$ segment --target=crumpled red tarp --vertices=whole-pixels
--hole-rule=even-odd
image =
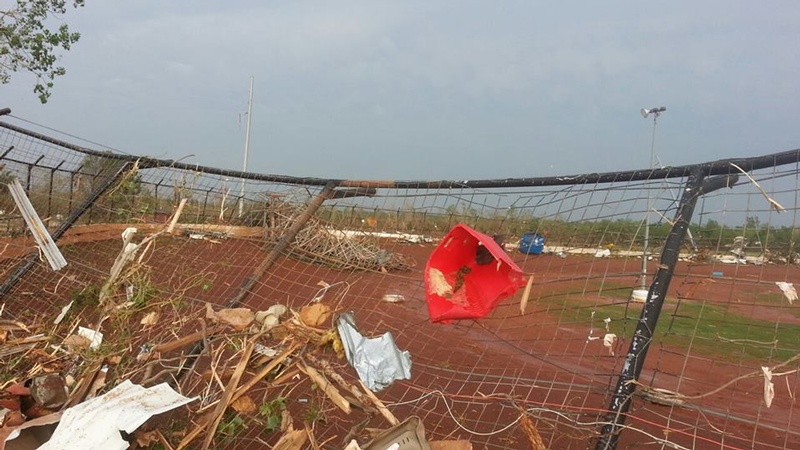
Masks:
[[[526,284],[524,273],[494,239],[463,224],[458,224],[446,235],[432,253],[427,262],[424,277],[426,297],[430,319],[433,323],[464,319],[474,319],[484,317],[500,302],[509,297]],[[475,255],[488,250],[495,259],[486,264],[478,264]],[[486,248],[479,250],[480,245]]]

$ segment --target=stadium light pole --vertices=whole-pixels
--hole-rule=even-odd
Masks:
[[[642,259],[641,289],[646,291],[647,287],[646,281],[647,279],[647,266],[649,246],[649,227],[650,223],[649,219],[650,209],[650,192],[648,188],[646,211],[645,214],[645,224],[644,245]],[[648,109],[643,107],[640,111],[642,117],[646,119],[652,115],[653,119],[653,126],[651,142],[650,159],[648,168],[652,170],[655,163],[655,154],[654,150],[657,125],[657,120],[660,115],[666,111],[666,107],[662,106]]]

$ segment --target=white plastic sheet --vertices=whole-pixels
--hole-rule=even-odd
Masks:
[[[120,429],[131,434],[152,416],[177,408],[196,399],[182,396],[165,383],[148,388],[136,385],[127,380],[105,394],[77,405],[64,411],[58,426],[49,441],[38,450],[83,449],[126,450],[130,444],[121,438]]]
[[[798,299],[798,294],[795,288],[792,283],[782,282],[776,282],[776,284],[782,291],[791,305],[793,301]]]

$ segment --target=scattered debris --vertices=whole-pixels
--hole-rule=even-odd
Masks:
[[[300,365],[299,369],[308,376],[315,385],[340,409],[347,414],[351,414],[351,407],[349,401],[344,398],[339,391],[324,375],[320,374],[317,370],[310,366]]]
[[[473,446],[471,442],[466,440],[445,440],[441,441],[429,441],[429,445],[432,450],[472,450]]]
[[[453,288],[439,269],[435,268],[430,268],[427,272],[428,276],[429,292],[435,295],[447,298],[453,297]]]
[[[520,422],[522,430],[527,438],[532,450],[548,450],[545,445],[536,425],[526,411],[522,410]]]
[[[255,314],[248,308],[234,308],[222,309],[215,312],[210,303],[206,303],[206,317],[214,322],[232,326],[235,330],[245,330],[255,319]]]
[[[533,283],[533,274],[528,279],[528,280],[520,300],[520,315],[524,315],[526,309]]]
[[[767,193],[753,177],[747,172],[737,165],[732,162],[728,162],[731,166],[737,169],[747,177],[756,187],[768,202],[772,208],[774,208],[778,213],[786,211],[786,209],[776,201],[770,197]]]
[[[603,338],[603,344],[608,350],[610,356],[615,356],[613,347],[617,340],[617,335],[613,333],[606,333]]]
[[[130,444],[120,436],[120,430],[131,434],[150,417],[184,405],[197,399],[184,397],[163,383],[147,389],[126,380],[107,393],[63,411],[59,424],[49,441],[39,448],[41,450],[75,448],[127,449]]]
[[[747,259],[739,257],[735,255],[718,255],[714,257],[721,263],[726,264],[747,264]]]
[[[546,241],[545,237],[536,232],[525,232],[521,238],[518,247],[519,253],[537,255],[543,253],[544,247]]]
[[[594,255],[595,258],[606,258],[611,256],[611,250],[607,248],[596,251]]]
[[[511,296],[526,284],[527,280],[519,267],[492,237],[478,232],[462,223],[454,227],[431,254],[428,260],[424,274],[425,291],[430,320],[434,322],[448,322],[454,320],[484,318],[501,301]],[[479,247],[489,253],[496,263],[481,264],[476,260]]]
[[[399,420],[393,415],[379,398],[365,385],[363,381],[359,380],[359,383],[369,401],[374,405],[382,416],[393,426],[399,424]]]
[[[188,200],[187,198],[181,198],[178,206],[176,209],[166,230],[166,233],[173,234],[176,225]]]
[[[79,327],[77,335],[89,341],[88,347],[93,350],[98,350],[103,340],[103,333],[87,328],[83,327]]]
[[[105,305],[112,298],[118,286],[125,281],[126,276],[136,272],[136,266],[124,273],[125,268],[133,262],[140,248],[144,248],[138,259],[136,264],[141,265],[144,257],[153,244],[154,240],[167,232],[166,228],[161,229],[143,238],[138,244],[133,242],[133,238],[138,231],[136,227],[128,227],[122,232],[123,248],[117,256],[110,270],[108,277],[100,290],[99,297],[99,305]],[[126,288],[126,297],[129,302],[135,291],[127,285]],[[121,305],[122,308],[129,305]]]
[[[74,301],[70,301],[67,305],[63,307],[60,313],[53,322],[54,326],[60,324],[71,308],[74,303]]]
[[[92,285],[80,279],[81,298],[75,297],[58,312],[54,328],[39,322],[34,327],[3,319],[0,331],[0,356],[15,358],[25,363],[0,396],[0,434],[14,431],[18,444],[33,438],[32,448],[117,448],[161,446],[168,449],[225,447],[227,439],[245,432],[251,420],[266,420],[264,397],[253,389],[300,387],[300,395],[284,401],[285,391],[272,391],[281,401],[308,410],[330,410],[333,404],[344,413],[364,414],[368,419],[379,414],[391,427],[401,422],[373,392],[385,388],[395,380],[410,378],[410,353],[398,349],[390,332],[374,339],[360,335],[351,316],[331,326],[334,309],[321,301],[332,287],[348,282],[325,283],[307,306],[294,310],[278,303],[258,312],[247,308],[222,308],[209,304],[194,309],[185,317],[176,318],[176,305],[161,303],[132,304],[143,288],[131,274],[148,268],[141,263],[165,228],[142,228],[153,232],[137,242],[137,228],[128,227],[122,234],[123,246],[106,278]],[[329,448],[328,441],[317,443],[313,421],[295,430],[289,407],[283,406],[268,420],[275,425],[270,442],[280,449]],[[147,421],[148,417],[200,398],[200,402],[175,415],[189,418],[177,432],[156,421]],[[206,348],[199,367],[191,355],[201,341]],[[357,371],[344,371],[332,361],[337,357],[346,359]],[[387,293],[382,301],[396,303],[407,300],[401,293]],[[356,439],[365,439],[365,424],[353,428]],[[132,325],[130,334],[119,333],[123,324]],[[501,266],[489,263],[486,268],[496,272]],[[49,330],[53,335],[35,334],[30,331]],[[187,366],[190,376],[180,377]],[[130,404],[143,399],[140,406]]]
[[[399,294],[386,294],[382,297],[382,301],[389,303],[400,303],[405,301],[405,297],[403,295]]]
[[[791,305],[793,301],[798,299],[798,295],[796,289],[792,283],[782,282],[776,282],[776,284],[781,290]]]
[[[771,380],[773,376],[772,370],[768,367],[763,366],[761,367],[764,377],[764,391],[763,395],[765,404],[767,408],[770,408],[775,395],[774,385]]]
[[[65,380],[60,374],[49,374],[47,375],[35,377],[31,382],[30,391],[30,395],[36,404],[41,408],[52,410],[59,410],[68,400],[68,393]],[[30,411],[26,411],[26,416],[31,417]]]
[[[332,229],[313,216],[297,234],[286,253],[290,257],[309,262],[337,268],[388,271],[396,270],[403,271],[412,269],[415,265],[413,258],[382,248],[378,244],[383,237],[360,232],[347,233]],[[292,225],[294,219],[300,212],[297,206],[287,203],[277,202],[271,206],[269,211],[271,226],[265,230],[267,242],[272,245],[277,245]],[[407,235],[407,239],[412,239],[412,235]]]
[[[410,354],[406,351],[400,351],[396,345],[391,333],[387,332],[378,338],[366,338],[359,333],[352,313],[343,313],[337,321],[337,329],[344,345],[345,353],[348,361],[356,370],[361,380],[372,390],[377,392],[388,386],[394,381],[400,379],[409,379],[411,375],[411,363]]]
[[[59,270],[67,265],[67,261],[56,245],[47,229],[36,212],[25,192],[25,190],[19,181],[15,177],[8,185],[9,190],[16,204],[39,248],[44,255],[53,270]]]
[[[299,450],[303,449],[308,439],[308,434],[306,430],[297,430],[291,429],[286,431],[279,441],[274,445],[273,450]]]
[[[267,332],[280,324],[281,318],[285,315],[288,309],[285,305],[276,304],[264,311],[259,311],[255,313],[254,318],[255,322],[261,324],[261,332]]]
[[[729,245],[730,249],[730,253],[734,255],[739,259],[744,259],[745,254],[745,250],[749,242],[745,236],[737,236],[733,238],[733,242]]]
[[[411,244],[426,244],[435,242],[435,239],[429,236],[423,235],[395,232],[397,233],[381,232],[372,232],[353,230],[339,230],[331,228],[327,229],[335,236],[343,238],[362,238],[366,237],[397,240]],[[369,217],[366,222],[369,226]]]
[[[667,406],[684,406],[686,403],[685,396],[677,392],[666,389],[650,387],[650,386],[639,385],[636,392],[644,398],[644,399],[656,404]]]
[[[370,443],[363,447],[363,450],[386,450],[391,449],[398,450],[402,448],[404,450],[430,450],[430,447],[425,437],[425,431],[421,420],[417,416],[412,416],[401,423],[385,431],[373,439]]]
[[[319,327],[328,321],[332,313],[331,308],[322,303],[313,303],[310,305],[304,306],[299,312],[300,320],[306,325],[312,327]]]
[[[18,415],[12,420],[8,420],[8,416],[0,430],[0,450],[12,448],[19,450],[33,450],[38,448],[48,440],[54,431],[61,416],[60,412],[44,416],[26,421],[20,412],[16,411]]]
[[[147,314],[140,320],[140,324],[144,326],[152,326],[158,323],[159,318],[161,314],[155,311],[152,311]]]

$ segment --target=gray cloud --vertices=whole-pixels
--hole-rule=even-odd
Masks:
[[[1,88],[4,100],[17,115],[132,152],[177,158],[192,153],[200,164],[238,168],[235,156],[242,149],[248,75],[256,76],[251,167],[253,171],[339,177],[378,178],[464,178],[558,174],[639,167],[647,165],[651,127],[637,115],[641,106],[667,105],[658,140],[659,157],[668,165],[796,148],[800,135],[792,121],[799,86],[800,57],[794,48],[800,9],[794,2],[771,2],[769,8],[748,2],[637,4],[613,1],[576,6],[552,3],[418,2],[137,2],[107,1],[90,5],[64,18],[84,34],[81,43],[63,59],[69,74],[58,82],[50,104],[38,106],[24,76]]]

